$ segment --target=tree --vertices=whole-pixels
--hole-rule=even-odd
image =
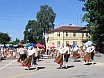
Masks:
[[[45,42],[44,38],[45,40],[44,36],[47,31],[54,29],[54,22],[56,14],[53,12],[52,8],[47,5],[43,5],[43,7],[42,5],[39,12],[37,12],[37,17],[36,15],[37,21],[35,20],[29,20],[27,25],[26,26],[24,33],[24,40],[27,44],[27,42],[39,43],[37,42],[44,44],[45,44]]]
[[[20,41],[17,37],[16,40],[12,42],[10,42],[14,45],[18,44]]]
[[[48,31],[54,29],[54,23],[56,15],[52,9],[52,8],[47,5],[43,5],[40,7],[40,11],[38,12],[37,13],[37,17],[36,15],[37,21],[41,27],[42,29],[42,31],[44,34]]]
[[[92,37],[93,42],[97,45],[101,47],[104,45],[103,42],[104,44],[104,31],[103,33],[104,29],[104,26],[103,28],[104,24],[104,1],[102,0],[81,0],[79,1],[84,1],[85,3],[83,8],[81,9],[86,12],[83,17],[83,21],[86,21],[88,24],[86,26],[89,31],[90,29],[90,33]]]
[[[10,41],[11,37],[6,33],[4,33],[0,32],[0,44],[4,44],[4,47],[6,47],[6,44]]]
[[[41,41],[39,40],[43,40],[38,38],[42,38],[42,35],[41,28],[37,22],[38,21],[33,20],[29,20],[27,25],[26,26],[24,33],[24,37],[25,41],[31,43],[36,43]]]

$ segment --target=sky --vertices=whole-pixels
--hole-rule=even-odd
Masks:
[[[38,13],[40,10],[40,6],[45,5],[47,5],[52,8],[52,9],[56,14],[55,23],[54,21],[55,27],[55,28],[59,27],[62,24],[68,26],[66,25],[73,24],[77,26],[84,26],[85,24],[86,23],[82,23],[81,20],[82,16],[86,13],[82,11],[82,7],[84,6],[84,3],[77,0],[0,0],[0,32],[6,33],[11,37],[11,41],[13,41],[17,38],[21,40],[23,40],[24,35],[23,33],[25,29],[26,25],[27,25],[29,20],[36,20],[37,11]]]

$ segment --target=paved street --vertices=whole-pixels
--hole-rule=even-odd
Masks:
[[[52,61],[54,61],[54,59],[40,59],[40,61],[36,63],[38,63],[38,68],[40,69],[36,71],[34,67],[33,67],[29,70],[28,71],[26,67],[22,67],[20,63],[17,63],[17,60],[4,60],[1,62],[0,63],[0,78],[104,78],[103,76],[104,72],[104,55],[100,56],[102,57],[95,56],[95,60],[96,64],[92,65],[84,65],[83,58],[78,59],[81,61],[79,62],[74,62],[72,58],[69,59],[68,68],[69,69],[56,69],[60,66]]]

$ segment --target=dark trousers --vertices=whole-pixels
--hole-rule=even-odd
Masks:
[[[23,61],[27,58],[27,55],[25,54],[20,54],[20,60]]]
[[[94,60],[94,53],[92,51],[91,56],[91,60]]]
[[[64,54],[64,61],[67,62],[68,62],[68,57],[69,59],[70,54],[66,54],[65,56]]]
[[[33,57],[32,65],[33,63],[33,65],[37,65],[36,61],[37,59],[37,57]]]

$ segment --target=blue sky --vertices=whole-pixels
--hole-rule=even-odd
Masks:
[[[56,14],[55,23],[54,21],[55,27],[55,28],[60,26],[60,24],[68,25],[69,24],[75,24],[77,26],[84,26],[85,24],[86,23],[81,23],[81,18],[85,12],[82,11],[82,7],[84,6],[84,3],[77,0],[0,0],[0,32],[8,33],[9,35],[12,39],[12,41],[16,39],[17,38],[21,40],[23,39],[23,31],[24,31],[26,26],[28,22],[28,20],[36,20],[36,16],[38,11],[40,11],[40,6],[43,5],[49,5],[47,6],[52,7],[53,10]]]

